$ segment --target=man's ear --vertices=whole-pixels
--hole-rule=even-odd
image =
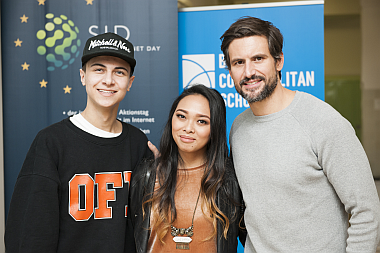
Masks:
[[[129,85],[128,83],[127,91],[129,91],[132,86],[132,84],[135,78],[135,76],[131,76],[129,80]]]
[[[85,77],[84,79],[85,75],[85,71],[84,73],[83,69],[80,69],[80,76],[82,85],[85,86],[85,80],[84,82]]]
[[[277,71],[281,71],[284,65],[284,57],[283,53],[281,53],[280,58],[281,59],[277,59],[276,63],[276,67]]]

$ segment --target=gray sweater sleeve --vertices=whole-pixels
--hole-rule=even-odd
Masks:
[[[323,112],[322,117],[316,117],[312,119],[311,126],[323,126],[310,131],[312,140],[315,144],[318,161],[341,201],[344,206],[345,211],[350,215],[349,221],[350,225],[347,231],[348,235],[346,253],[369,252],[375,252],[380,236],[380,208],[379,199],[369,163],[363,147],[357,137],[351,124],[336,111],[326,104],[320,102],[321,108],[316,107],[312,110],[319,110],[319,112]]]

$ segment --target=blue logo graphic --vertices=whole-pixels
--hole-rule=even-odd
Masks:
[[[66,69],[68,65],[73,63],[80,53],[78,49],[82,43],[78,37],[79,29],[75,26],[73,21],[69,20],[65,15],[61,15],[55,18],[53,13],[46,14],[47,22],[45,25],[45,30],[39,30],[36,35],[39,40],[43,40],[44,44],[37,47],[37,53],[41,55],[46,55],[46,60],[51,63],[53,63],[53,65],[47,68],[48,71],[52,71],[56,68]]]
[[[195,54],[191,55],[182,55],[182,65],[183,85],[183,89],[190,85],[198,83],[198,84],[202,84],[210,88],[215,88],[215,54]]]

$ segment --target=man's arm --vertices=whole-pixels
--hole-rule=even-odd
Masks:
[[[327,131],[319,156],[319,160],[322,165],[324,171],[344,206],[345,210],[351,216],[349,221],[350,225],[347,231],[348,235],[346,252],[375,252],[380,236],[380,205],[379,200],[371,169],[366,154],[351,125],[345,120],[338,120],[332,129]]]
[[[59,232],[59,219],[57,189],[56,183],[40,176],[23,176],[17,181],[13,195],[7,219],[5,235],[5,244],[7,253],[20,252],[56,252],[57,248]]]
[[[39,167],[43,166],[46,170],[49,167],[55,167],[54,163],[49,159],[49,152],[44,152],[44,148],[35,140],[28,153],[15,186],[6,223],[5,238],[6,253],[21,252],[56,252],[58,243],[59,229],[59,209],[58,182],[49,177],[49,173],[42,173]]]

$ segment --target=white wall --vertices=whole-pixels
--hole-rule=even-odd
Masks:
[[[362,134],[362,142],[370,162],[373,173],[376,178],[380,178],[380,84],[379,80],[380,62],[380,32],[379,28],[380,22],[380,0],[361,0],[361,6],[362,10],[361,17],[362,43],[362,48],[361,52],[362,58],[361,78],[362,98],[362,123],[363,127]]]

